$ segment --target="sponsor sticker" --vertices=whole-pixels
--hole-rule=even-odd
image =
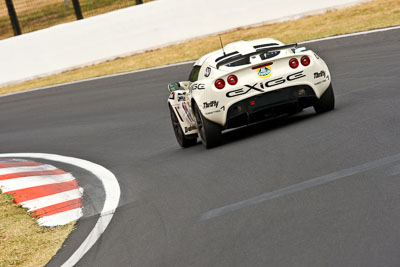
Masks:
[[[203,104],[203,107],[204,109],[212,107],[218,108],[219,101],[212,101],[208,102],[204,102]]]
[[[205,84],[199,83],[195,83],[191,85],[190,88],[192,90],[204,90],[205,88]]]
[[[321,81],[314,84],[315,85],[317,85],[327,82],[327,80],[325,79]]]
[[[257,91],[263,93],[265,88],[268,88],[276,86],[282,84],[286,82],[290,82],[307,76],[301,71],[288,75],[285,79],[285,77],[281,77],[276,79],[270,80],[266,82],[256,83],[252,85],[245,85],[244,84],[245,88],[241,88],[227,92],[225,96],[230,98],[246,94],[251,91]],[[260,86],[261,88],[257,87]]]
[[[215,111],[207,112],[206,115],[212,115],[212,114],[221,112],[221,110],[217,110]]]
[[[322,77],[326,77],[326,75],[325,71],[321,70],[320,72],[315,72],[314,75],[314,79],[321,78]]]
[[[187,96],[186,93],[179,93],[178,96],[178,100],[177,98],[178,102],[186,101],[187,100]]]
[[[270,66],[266,66],[256,69],[258,76],[264,79],[270,77],[272,74],[272,70]]]
[[[194,122],[194,118],[191,112],[191,111],[187,105],[187,103],[185,102],[180,102],[180,106],[181,108],[184,112],[183,111],[184,116],[188,121],[193,122]]]

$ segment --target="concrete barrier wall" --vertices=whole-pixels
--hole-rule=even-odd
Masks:
[[[159,0],[145,4],[131,7],[90,18],[60,25],[0,41],[0,86],[53,74],[81,66],[93,64],[121,56],[125,56],[150,49],[157,48],[199,37],[222,32],[239,27],[293,19],[306,15],[320,13],[333,8],[339,8],[366,1],[364,0],[305,0],[301,1],[289,0],[272,1],[260,0]]]

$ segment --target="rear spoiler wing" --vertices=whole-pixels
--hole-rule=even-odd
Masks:
[[[297,43],[292,43],[294,44],[289,44],[287,45],[270,47],[262,49],[259,50],[245,55],[240,55],[233,56],[229,58],[222,60],[216,64],[216,68],[219,69],[220,66],[226,65],[230,63],[236,62],[236,61],[244,59],[248,59],[252,56],[261,54],[274,51],[284,50],[288,49],[295,48],[297,47]]]

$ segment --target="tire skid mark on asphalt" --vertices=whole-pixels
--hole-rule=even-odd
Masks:
[[[389,169],[388,174],[390,176],[395,176],[400,174],[400,164],[395,166],[394,166]]]
[[[218,208],[205,212],[200,216],[199,221],[205,221],[232,212],[239,210],[246,207],[264,202],[273,199],[281,197],[313,187],[324,184],[353,175],[380,167],[400,161],[400,154],[397,154],[372,161],[356,166],[311,179],[303,182],[292,185],[273,191],[269,192],[244,200]],[[400,174],[400,165],[398,165],[398,174]]]
[[[8,159],[0,159],[0,188],[3,194],[7,193],[14,196],[14,202],[27,209],[30,214],[38,220],[39,225],[52,227],[59,225],[63,225],[82,217],[82,202],[83,188],[79,187],[73,175],[50,165],[32,161]]]

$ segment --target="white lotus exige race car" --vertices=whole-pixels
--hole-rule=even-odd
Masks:
[[[298,112],[305,108],[313,106],[317,114],[334,109],[335,102],[330,73],[326,64],[316,53],[303,47],[296,49],[297,44],[286,45],[277,40],[267,38],[250,41],[239,41],[230,44],[221,49],[205,55],[195,62],[188,81],[169,83],[168,88],[170,93],[168,102],[174,131],[178,142],[180,146],[186,147],[196,144],[198,133],[204,145],[209,148],[219,145],[222,137],[222,130],[242,126],[258,121]]]

